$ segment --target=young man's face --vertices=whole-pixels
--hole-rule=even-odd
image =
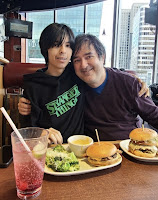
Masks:
[[[57,76],[61,74],[64,70],[65,68],[68,64],[71,58],[72,54],[72,50],[70,46],[69,38],[67,35],[63,41],[63,42],[59,47],[58,42],[58,41],[56,42],[54,47],[49,49],[48,50],[48,61],[49,59],[48,65],[48,69],[53,71],[53,75]]]
[[[104,56],[103,56],[99,58],[93,45],[88,46],[90,45],[87,43],[86,43],[82,45],[80,50],[76,53],[73,59],[74,68],[77,75],[77,76],[85,82],[91,87],[95,88],[99,86],[104,82],[105,78],[105,70],[103,66],[104,62]]]

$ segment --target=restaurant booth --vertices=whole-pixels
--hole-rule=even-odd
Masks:
[[[21,97],[23,89],[23,75],[26,74],[32,73],[41,68],[44,68],[45,66],[44,64],[26,63],[14,62],[10,62],[6,59],[0,59],[1,60],[0,71],[1,82],[0,83],[0,107],[4,107],[18,128],[25,127],[26,123],[20,115],[18,111],[18,106],[19,98]],[[0,140],[2,144],[1,145],[7,144],[11,144],[10,138],[10,134],[12,130],[10,126],[6,120],[2,115],[2,113],[0,113]]]

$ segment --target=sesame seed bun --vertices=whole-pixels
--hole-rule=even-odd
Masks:
[[[129,134],[130,139],[137,141],[146,141],[154,139],[156,136],[157,138],[157,132],[154,130],[148,128],[144,128],[144,131],[143,128],[137,128],[133,130],[130,132],[130,136]]]
[[[120,157],[121,157],[119,153],[117,153],[117,149],[115,145],[109,142],[100,142],[100,144],[97,142],[88,147],[87,152],[86,150],[86,154],[88,157],[88,161],[91,165],[98,166],[104,166],[113,164],[117,162]]]
[[[86,152],[87,156],[95,158],[99,158],[108,157],[115,154],[117,150],[116,146],[113,144],[109,142],[100,142],[100,144],[97,142],[95,143],[89,147],[88,148]]]

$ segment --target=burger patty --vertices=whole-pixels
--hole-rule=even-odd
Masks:
[[[153,153],[157,152],[157,147],[154,146],[142,145],[135,143],[132,141],[130,141],[129,146],[129,150],[134,150],[132,151],[137,150],[142,151],[144,153],[150,153],[148,154]]]
[[[117,157],[117,153],[115,153],[115,154],[109,157],[99,158],[90,158],[91,160],[96,161],[106,161],[111,160]]]
[[[144,153],[153,153],[155,152],[150,149],[141,149],[140,147],[139,151],[142,151]]]
[[[149,143],[150,144],[151,143],[155,143],[155,140],[150,140],[144,141],[140,141],[132,140],[132,138],[130,142],[136,145],[147,145]]]

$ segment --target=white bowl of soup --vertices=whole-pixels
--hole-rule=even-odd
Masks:
[[[84,135],[72,135],[74,136],[70,136],[68,139],[69,148],[72,150],[77,157],[83,157],[85,155],[86,151],[86,150],[89,146],[93,144],[93,139],[91,137]]]

